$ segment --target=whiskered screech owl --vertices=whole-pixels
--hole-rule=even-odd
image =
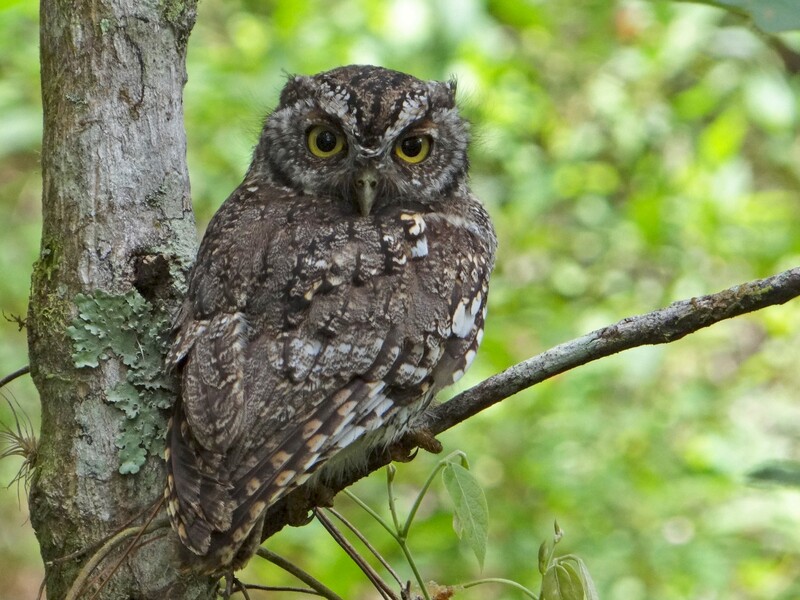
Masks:
[[[179,371],[182,390],[171,421],[168,445],[168,512],[181,541],[195,556],[197,569],[217,573],[243,565],[258,546],[266,508],[311,477],[323,477],[414,430],[435,393],[460,378],[474,358],[482,336],[489,275],[493,267],[496,238],[487,213],[468,187],[468,126],[456,110],[454,82],[421,81],[409,75],[374,66],[347,66],[312,76],[290,77],[277,107],[266,120],[247,176],[213,217],[201,245],[185,301],[177,317],[169,362]]]

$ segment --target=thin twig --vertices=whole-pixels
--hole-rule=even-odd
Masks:
[[[314,512],[317,518],[326,530],[336,542],[362,571],[385,600],[400,600],[391,588],[358,552],[354,546],[349,542],[330,519],[324,513],[322,509],[316,508]]]
[[[457,586],[463,589],[485,584],[500,584],[516,588],[529,598],[533,600],[538,600],[538,597],[530,590],[518,583],[514,581],[502,578],[486,578]]]
[[[116,532],[113,532],[91,544],[83,547],[69,554],[45,562],[47,566],[58,564],[71,560],[80,556],[101,546],[116,535],[119,531],[128,527],[134,522],[152,510],[156,504],[160,506],[164,499],[160,498],[153,502],[155,503],[148,506],[121,525]]]
[[[169,526],[169,522],[167,518],[162,518],[151,522],[149,526],[138,526],[125,529],[110,538],[98,551],[93,554],[87,562],[81,569],[64,600],[77,600],[90,575],[105,557],[118,545],[130,537],[154,531],[160,528]]]
[[[395,581],[401,586],[404,584],[397,573],[380,553],[371,544],[365,536],[348,520],[339,512],[332,508],[327,508],[326,510],[336,517],[341,522],[356,536],[390,574]]]
[[[271,586],[255,584],[244,584],[246,588],[254,590],[279,592],[281,591],[299,593],[316,596],[321,596],[321,594],[314,590],[309,588],[303,588],[291,586]]]
[[[399,540],[397,531],[392,528],[388,522],[373,509],[362,500],[349,490],[345,489],[344,493],[377,522],[397,541]]]
[[[94,594],[89,600],[95,600],[100,592],[109,582],[133,548],[137,551],[148,545],[163,539],[169,534],[165,531],[154,535],[146,540],[139,542],[141,535],[136,538],[125,552],[120,560],[116,563],[108,576],[102,582]],[[91,587],[97,583],[103,574],[101,572],[94,580],[90,581],[87,587]]]
[[[244,598],[244,600],[251,600],[246,586],[242,584],[242,582],[237,579],[234,579],[233,583],[238,589],[242,594]]]
[[[163,496],[161,500],[154,508],[151,514],[142,527],[140,531],[122,554],[117,561],[106,578],[104,579],[90,599],[95,600],[99,594],[112,578],[122,564],[136,547],[138,542],[144,534],[146,529],[154,520],[163,505],[164,501]]]
[[[329,600],[344,600],[322,583],[309,574],[279,555],[276,554],[262,546],[258,548],[257,555],[272,563],[291,574],[317,592],[320,596]]]
[[[26,374],[30,373],[30,364],[23,367],[0,379],[0,389],[12,381]]]

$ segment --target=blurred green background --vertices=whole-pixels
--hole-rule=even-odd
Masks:
[[[370,0],[202,0],[190,45],[185,103],[193,200],[200,228],[242,178],[264,114],[274,105],[286,73],[312,73],[346,63],[375,63],[429,78],[458,77],[462,109],[474,124],[472,183],[494,218],[501,242],[484,345],[462,388],[556,344],[623,318],[800,264],[800,162],[798,77],[790,75],[762,37],[736,16],[707,6],[660,1]],[[567,373],[518,395],[441,437],[447,451],[464,449],[486,491],[491,513],[489,548],[483,575],[514,578],[537,590],[536,553],[556,517],[567,535],[558,548],[584,557],[604,600],[800,599],[800,492],[747,482],[748,472],[770,460],[800,460],[800,305],[796,302],[715,326],[669,346],[634,350]],[[8,315],[25,315],[31,266],[38,252],[41,180],[38,162],[41,128],[38,70],[37,2],[0,0],[0,308]],[[449,585],[480,577],[474,558],[452,532],[449,500],[438,482],[423,506],[410,543],[425,578]],[[34,598],[42,575],[35,540],[26,519],[25,494],[14,486],[0,490],[0,599]],[[317,524],[279,534],[267,546],[293,559],[349,600],[377,596]],[[26,364],[25,332],[0,318],[0,376]],[[390,539],[344,497],[336,505],[359,524],[405,578],[411,575]],[[425,454],[399,468],[398,503],[406,507],[437,459]],[[378,473],[353,489],[380,511],[386,511],[385,477]],[[4,389],[38,422],[37,395],[28,377]],[[242,579],[284,585],[293,580],[267,566],[255,563]],[[458,593],[457,598],[522,599],[514,590],[484,587]],[[0,484],[13,479],[19,460],[0,460]],[[253,598],[289,598],[297,595],[254,593]],[[798,35],[783,35],[785,43],[800,49]]]

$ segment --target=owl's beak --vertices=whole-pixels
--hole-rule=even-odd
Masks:
[[[378,183],[378,175],[374,168],[365,168],[356,176],[355,183],[356,202],[361,215],[365,217],[369,215],[376,198]]]

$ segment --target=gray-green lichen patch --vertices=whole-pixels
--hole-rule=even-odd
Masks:
[[[159,5],[160,11],[163,17],[173,28],[182,33],[184,37],[188,35],[195,22],[196,12],[197,0],[160,0]]]
[[[38,261],[35,263],[34,268],[37,275],[44,280],[50,281],[53,275],[58,268],[60,263],[62,250],[60,245],[52,240],[43,242]]]
[[[124,379],[108,392],[107,400],[122,411],[123,421],[116,444],[119,449],[120,466],[119,471],[124,474],[138,472],[148,454],[159,454],[163,452],[166,429],[166,418],[164,410],[169,408],[176,389],[175,379],[164,372],[164,357],[168,349],[169,316],[163,309],[157,308],[133,289],[120,296],[97,290],[92,295],[78,294],[74,300],[79,312],[67,330],[73,344],[73,359],[76,367],[97,367],[102,359],[117,358],[126,366]]]

